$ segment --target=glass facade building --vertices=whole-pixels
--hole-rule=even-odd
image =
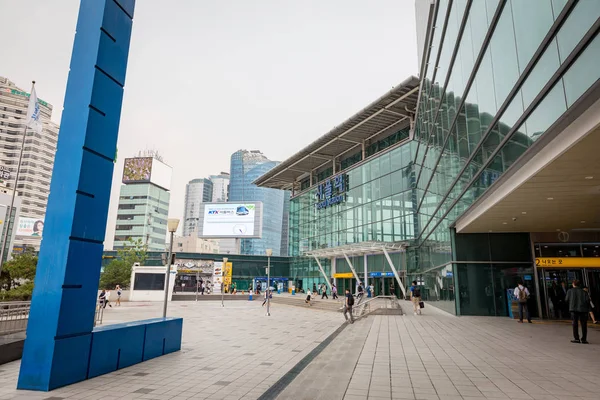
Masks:
[[[256,181],[260,186],[291,189],[289,250],[293,260],[289,271],[297,286],[309,287],[335,277],[339,286],[353,288],[357,279],[374,283],[376,294],[401,293],[392,287],[396,271],[405,286],[414,279],[421,285],[424,299],[453,314],[512,316],[511,288],[523,280],[532,292],[532,314],[548,316],[552,309],[547,284],[553,279],[535,267],[544,246],[537,244],[546,239],[547,228],[541,231],[513,229],[505,222],[484,221],[471,230],[456,227],[502,185],[519,180],[529,161],[559,147],[568,133],[564,133],[599,99],[600,71],[594,64],[600,57],[600,2],[555,0],[441,0],[430,3],[426,24],[416,99],[396,88]],[[575,231],[560,237],[560,241],[578,240],[577,246],[591,254],[598,246],[591,234]],[[352,250],[368,242],[374,246],[370,253],[355,255]],[[402,251],[375,250],[387,243],[402,244]],[[580,276],[577,271],[564,274],[565,280]],[[410,78],[401,85],[413,90]],[[580,163],[581,174],[592,167]],[[342,191],[335,185],[341,181],[347,182]],[[392,115],[405,117],[394,122]],[[323,161],[323,155],[331,157],[332,161]],[[537,205],[527,198],[529,206]]]
[[[269,160],[259,151],[238,150],[231,157],[231,172],[229,186],[229,202],[259,201],[263,203],[263,222],[262,239],[241,239],[241,254],[252,255],[264,255],[267,249],[272,249],[275,256],[287,256],[287,249],[289,197],[289,193],[285,191],[259,187],[252,183],[258,178],[272,169],[280,163]]]
[[[204,178],[190,180],[186,186],[184,209],[183,232],[183,236],[189,236],[200,227],[197,226],[200,215],[201,203],[213,202],[213,195],[214,187],[212,180]]]

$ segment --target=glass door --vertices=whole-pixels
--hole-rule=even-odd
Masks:
[[[583,282],[583,269],[543,269],[543,273],[545,288],[545,302],[548,312],[548,317],[551,319],[570,319],[569,314],[568,306],[565,301],[566,293],[572,286],[572,282],[576,279]]]
[[[600,316],[598,312],[600,304],[600,270],[596,269],[590,269],[586,270],[587,274],[587,278],[588,282],[587,285],[589,288],[589,292],[591,300],[594,306],[593,311],[597,321]]]

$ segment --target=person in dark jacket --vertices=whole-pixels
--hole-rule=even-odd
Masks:
[[[566,293],[565,301],[569,308],[572,318],[573,332],[574,340],[571,340],[572,343],[579,343],[588,344],[587,339],[587,323],[589,310],[590,300],[589,294],[581,288],[581,282],[578,280],[574,280],[572,284],[573,288]],[[580,339],[578,325],[580,321],[581,325],[581,341]]]

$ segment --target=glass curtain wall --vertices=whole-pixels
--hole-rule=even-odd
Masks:
[[[533,1],[509,0],[440,0],[437,4],[430,54],[422,85],[415,128],[415,137],[418,142],[415,153],[417,208],[419,225],[418,246],[409,259],[416,264],[409,267],[417,273],[439,269],[440,280],[447,271],[443,264],[452,261],[450,225],[461,215],[518,159],[599,79],[600,73],[594,60],[600,59],[600,40],[597,36],[597,22],[600,15],[600,1],[537,0]],[[554,26],[558,28],[554,34],[548,34]]]

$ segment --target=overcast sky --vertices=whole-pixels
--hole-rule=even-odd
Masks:
[[[158,150],[173,169],[170,216],[182,218],[185,186],[189,180],[229,170],[230,155],[239,149],[259,149],[270,159],[282,161],[348,118],[410,75],[417,75],[417,66],[414,0],[211,0],[137,0],[118,145],[118,161],[115,169],[105,246],[112,248],[117,203],[124,158],[146,149]],[[29,92],[31,80],[35,80],[38,96],[54,105],[53,121],[60,121],[79,4],[79,0],[0,0],[0,38],[1,42],[0,73]]]

